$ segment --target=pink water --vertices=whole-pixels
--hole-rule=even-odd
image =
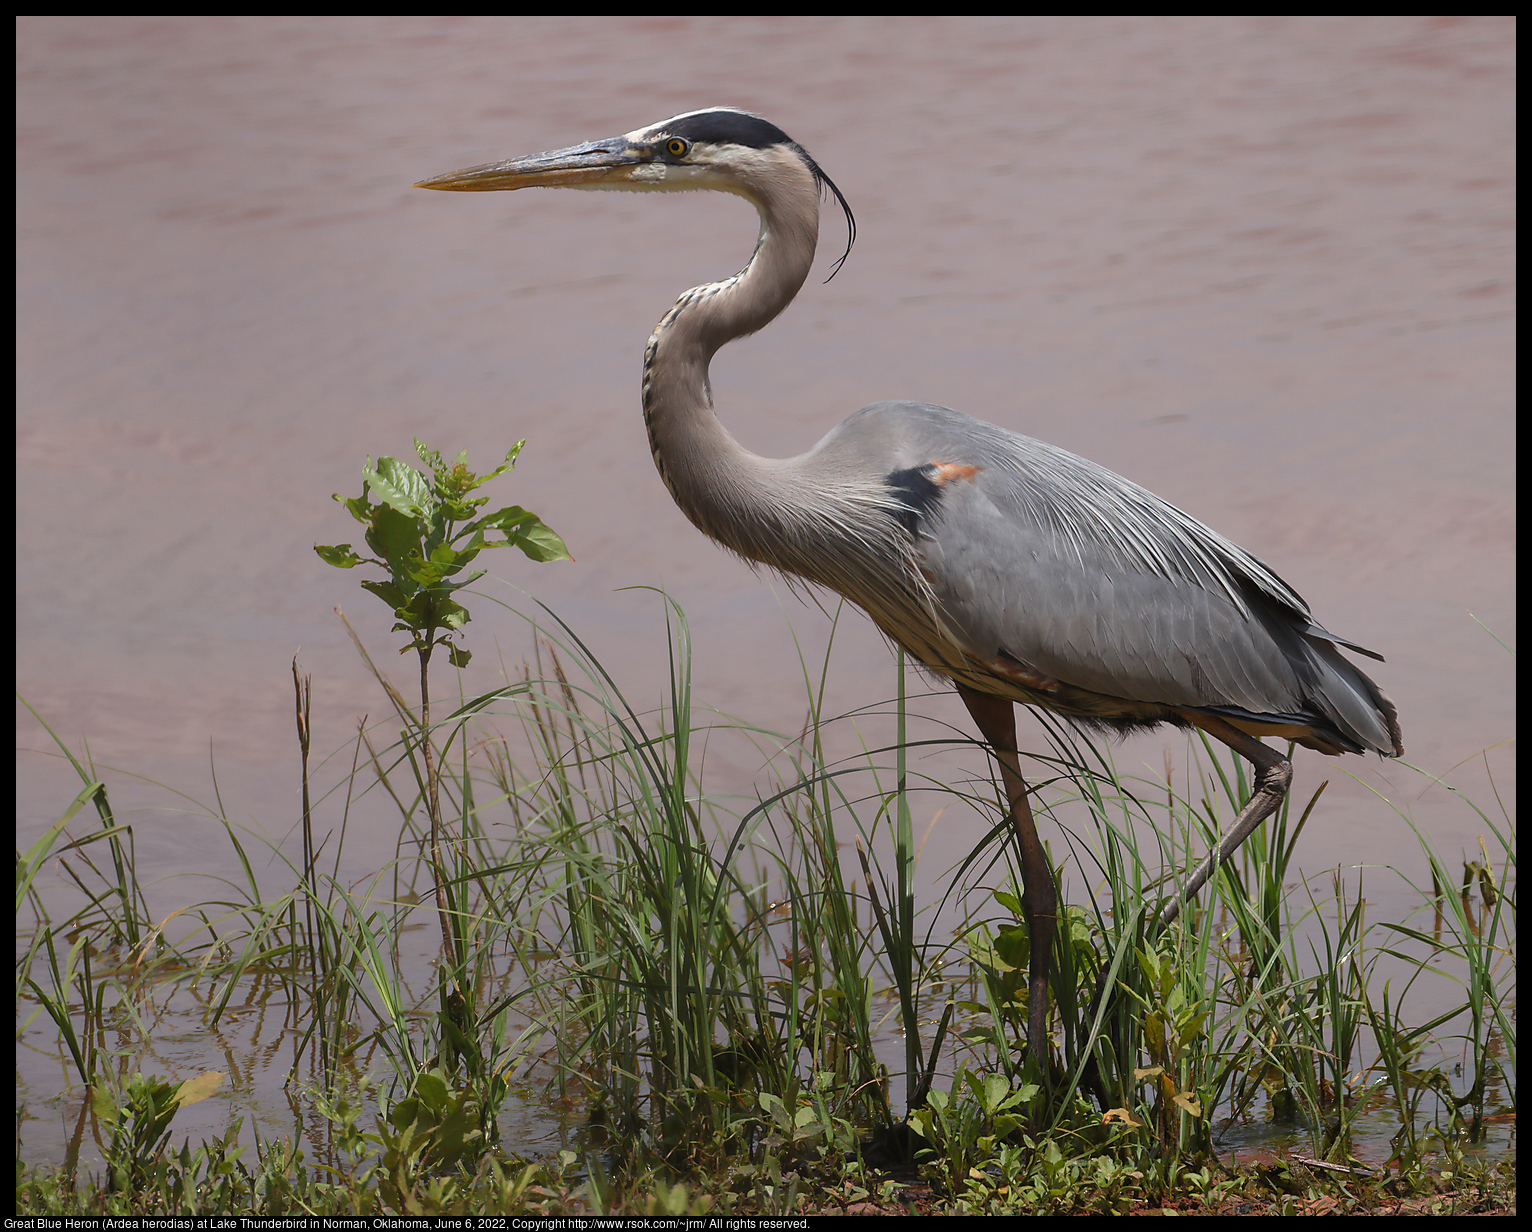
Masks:
[[[567,539],[577,564],[491,563],[566,618],[639,701],[658,701],[664,676],[662,608],[641,586],[664,585],[691,618],[698,699],[771,728],[798,731],[805,709],[793,636],[822,646],[829,621],[701,538],[671,503],[648,458],[636,396],[647,332],[682,289],[737,270],[756,236],[748,206],[728,197],[540,193],[445,196],[410,187],[432,173],[626,131],[685,109],[725,103],[761,112],[812,151],[857,210],[859,242],[839,277],[822,286],[843,234],[828,215],[819,275],[767,332],[726,349],[713,368],[721,417],[749,448],[798,453],[860,404],[894,396],[939,402],[1079,452],[1143,484],[1259,555],[1308,598],[1322,624],[1387,656],[1374,675],[1398,703],[1410,762],[1458,787],[1493,815],[1514,805],[1514,662],[1493,637],[1515,629],[1512,366],[1513,22],[1505,17],[428,18],[49,16],[19,21],[19,690],[63,738],[106,764],[210,800],[209,745],[230,815],[279,836],[298,816],[289,659],[315,677],[315,749],[341,748],[361,714],[385,708],[332,611],[339,604],[402,685],[384,608],[310,549],[357,536],[330,493],[356,494],[364,455],[409,454],[412,435],[486,466],[525,435],[522,468],[489,492],[536,510]],[[1324,821],[1304,836],[1303,868],[1395,861],[1421,871],[1413,839],[1375,790],[1411,814],[1448,856],[1476,854],[1483,823],[1444,787],[1400,765],[1303,754],[1296,789],[1331,778]],[[155,876],[226,861],[224,835],[137,778],[107,774],[118,807],[136,823],[140,862]],[[21,711],[17,822],[22,846],[54,820],[79,786],[33,718]],[[893,694],[892,656],[869,623],[848,614],[838,635],[827,708],[846,711]],[[478,603],[467,691],[488,689],[530,646],[521,622]],[[1118,762],[1154,774],[1185,739],[1165,732],[1122,746]],[[756,765],[725,751],[716,765],[724,789],[749,791]],[[967,730],[957,700],[941,695],[924,710]],[[960,855],[973,834],[943,834],[944,855]]]

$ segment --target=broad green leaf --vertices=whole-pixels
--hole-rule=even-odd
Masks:
[[[515,542],[529,558],[542,562],[574,559],[561,538],[554,531],[538,520],[534,524],[519,532],[515,538]]]
[[[367,499],[364,486],[364,494],[356,498],[344,498],[337,494],[332,494],[332,499],[340,502],[346,506],[356,520],[365,524],[370,523],[372,505]]]
[[[408,574],[410,554],[419,551],[421,535],[417,520],[385,505],[377,509],[367,539],[368,545],[384,559],[397,580]]]
[[[363,588],[376,595],[386,603],[396,614],[409,603],[410,599],[399,587],[390,582],[381,582],[365,580],[360,583]]]
[[[430,485],[414,468],[393,457],[380,457],[375,470],[364,466],[363,474],[375,495],[401,513],[412,517],[427,517],[434,503]]]
[[[91,1087],[91,1094],[93,1109],[99,1120],[107,1126],[115,1126],[121,1118],[114,1094],[104,1081],[99,1081]]]
[[[359,556],[349,543],[338,545],[314,545],[314,550],[324,561],[338,568],[350,568],[364,562],[366,558]]]
[[[417,1074],[415,1084],[415,1092],[422,1102],[439,1114],[447,1110],[449,1105],[449,1090],[437,1071],[427,1071]]]
[[[499,529],[509,532],[514,530],[530,519],[535,520],[536,516],[518,505],[504,507],[484,516],[467,529]]]
[[[518,546],[532,559],[542,561],[573,559],[560,537],[543,523],[536,515],[519,506],[508,506],[486,515],[464,529],[480,535],[487,530],[501,530],[508,536],[504,542],[486,541],[485,547]]]
[[[436,606],[437,623],[439,627],[450,630],[455,630],[460,628],[470,620],[469,612],[460,605],[450,600],[438,600]]]
[[[459,628],[470,619],[466,609],[449,599],[422,591],[412,596],[408,603],[395,609],[395,615],[413,629],[437,628],[450,631]]]
[[[462,548],[456,548],[446,544],[439,545],[432,551],[430,559],[432,564],[449,567],[454,572],[467,566],[475,558],[483,544],[482,540]]]

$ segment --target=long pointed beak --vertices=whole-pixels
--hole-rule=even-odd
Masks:
[[[644,151],[632,146],[626,137],[616,137],[540,154],[477,166],[437,176],[417,183],[416,187],[450,191],[482,191],[513,190],[530,187],[574,187],[597,184],[618,184],[628,182],[634,168],[647,164]]]

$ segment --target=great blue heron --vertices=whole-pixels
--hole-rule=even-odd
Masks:
[[[1291,763],[1256,737],[1274,734],[1326,753],[1403,754],[1396,708],[1378,687],[1339,653],[1336,646],[1382,658],[1321,628],[1298,593],[1253,556],[1139,486],[1066,451],[942,407],[912,402],[878,402],[853,413],[806,454],[782,460],[756,456],[739,445],[714,415],[708,363],[721,346],[768,324],[795,298],[816,254],[821,192],[834,193],[854,240],[855,222],[843,195],[804,148],[763,118],[730,107],[688,112],[617,137],[441,175],[417,186],[456,191],[512,190],[535,186],[634,191],[716,190],[743,196],[760,212],[759,240],[748,264],[732,278],[687,290],[654,329],[645,352],[641,401],[654,461],[675,502],[702,532],[739,555],[839,593],[865,610],[882,631],[927,668],[952,681],[999,763],[1021,856],[1024,906],[1030,933],[1028,1040],[1046,1067],[1047,977],[1055,928],[1056,892],[1019,769],[1013,701],[1054,711],[1090,728],[1136,729],[1163,723],[1198,728],[1245,756],[1255,767],[1254,791],[1227,834],[1160,914],[1165,924],[1285,796]]]

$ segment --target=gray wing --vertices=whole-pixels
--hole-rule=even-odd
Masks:
[[[1393,709],[1373,683],[1335,650],[1336,642],[1377,658],[1316,625],[1304,600],[1259,560],[1138,485],[1069,452],[940,407],[911,403],[881,403],[856,412],[816,450],[877,455],[889,463],[889,475],[925,473],[928,486],[911,491],[917,555],[947,620],[975,655],[989,662],[1002,653],[1077,689],[1134,702],[1221,710],[1236,716],[1319,719],[1353,744],[1386,752],[1395,748],[1382,708]]]

